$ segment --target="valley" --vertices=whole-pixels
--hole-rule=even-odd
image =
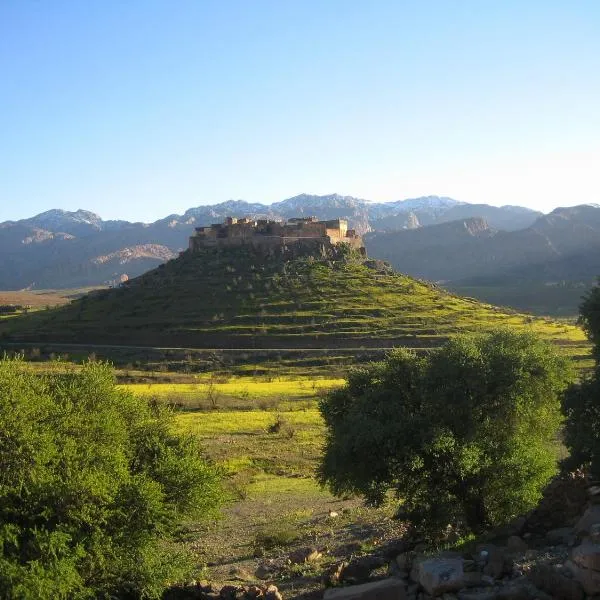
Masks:
[[[24,367],[37,373],[78,373],[86,360],[112,362],[118,389],[173,411],[176,431],[191,434],[223,476],[226,501],[220,520],[185,523],[180,542],[191,551],[203,577],[217,586],[248,584],[262,579],[274,582],[284,594],[295,597],[321,593],[323,574],[344,560],[367,561],[380,549],[394,543],[406,533],[406,524],[394,518],[396,508],[393,499],[375,509],[353,495],[335,496],[318,482],[317,471],[327,433],[319,405],[328,393],[345,385],[350,369],[384,358],[394,347],[411,348],[416,354],[427,353],[459,333],[481,333],[502,326],[538,334],[575,362],[580,376],[592,369],[590,344],[580,328],[571,323],[536,317],[455,295],[435,285],[394,271],[386,262],[370,259],[345,246],[303,251],[276,251],[247,247],[197,248],[114,288],[93,290],[81,297],[78,291],[5,293],[5,301],[38,297],[27,312],[0,321],[0,349],[26,357]],[[295,558],[310,548],[318,548],[318,558],[307,562]]]

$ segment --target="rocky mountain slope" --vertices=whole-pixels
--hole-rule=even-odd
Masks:
[[[592,204],[566,208],[559,208],[547,215],[541,216],[529,227],[515,231],[502,231],[490,226],[484,219],[468,219],[411,230],[388,232],[375,232],[367,235],[365,241],[370,254],[389,261],[398,269],[414,276],[442,282],[447,286],[460,292],[473,294],[493,302],[506,304],[531,310],[531,296],[536,293],[541,300],[558,292],[562,294],[565,314],[575,314],[582,293],[600,274],[600,208]],[[500,298],[496,295],[516,286],[520,288],[510,297]]]
[[[83,210],[72,212],[52,210],[24,220],[0,222],[0,289],[62,288],[105,284],[118,279],[125,274],[133,278],[187,247],[187,239],[194,227],[221,221],[228,215],[248,215],[256,217],[283,219],[295,216],[314,215],[321,219],[345,218],[361,232],[411,228],[452,220],[454,214],[472,217],[486,217],[491,226],[514,230],[529,226],[541,214],[528,209],[465,204],[452,199],[434,196],[386,203],[374,203],[348,196],[333,195],[321,196],[303,194],[271,205],[238,201],[228,201],[220,204],[191,208],[182,215],[172,214],[153,223],[106,221],[94,213]]]

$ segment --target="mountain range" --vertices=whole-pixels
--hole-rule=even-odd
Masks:
[[[292,217],[313,215],[321,219],[344,218],[361,233],[420,228],[461,218],[484,217],[491,227],[512,231],[530,226],[542,214],[526,208],[509,206],[495,207],[483,204],[470,204],[444,197],[432,196],[385,203],[376,203],[352,197],[335,194],[324,196],[303,194],[270,205],[233,200],[218,204],[191,208],[181,215],[173,214],[152,223],[105,220],[93,212],[82,210],[71,212],[55,209],[26,219],[0,223],[0,289],[56,289],[110,284],[126,276],[136,276],[175,256],[187,246],[187,240],[194,227],[219,222],[230,215],[283,219]]]
[[[478,297],[497,304],[506,304],[521,309],[564,315],[575,314],[583,292],[591,285],[600,273],[600,207],[593,205],[580,205],[575,207],[559,208],[538,218],[529,226],[518,230],[508,231],[492,227],[485,218],[475,217],[410,230],[387,232],[373,232],[366,235],[365,241],[370,254],[391,263],[397,269],[417,277],[439,282],[457,292]]]

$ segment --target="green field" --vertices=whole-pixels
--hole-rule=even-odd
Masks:
[[[198,384],[135,384],[122,386],[134,393],[168,402],[177,397],[189,400],[176,413],[176,427],[196,436],[209,457],[223,469],[230,500],[224,511],[224,519],[210,524],[193,526],[187,542],[196,553],[200,563],[209,564],[206,576],[219,582],[238,582],[242,579],[253,579],[256,566],[271,558],[280,558],[299,546],[316,545],[327,552],[318,564],[299,567],[278,561],[283,565],[273,577],[283,589],[317,589],[321,570],[335,559],[336,552],[351,545],[357,555],[386,538],[398,534],[400,524],[390,519],[392,508],[367,509],[355,498],[337,499],[316,483],[315,472],[323,444],[324,426],[317,406],[319,394],[344,383],[339,379],[284,378],[273,381],[248,378],[232,378],[219,384],[206,375]],[[207,385],[215,386],[222,395],[217,406],[211,408],[201,401]],[[331,510],[339,514],[336,518],[329,517]]]

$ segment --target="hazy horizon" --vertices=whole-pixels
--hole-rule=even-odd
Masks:
[[[225,0],[81,3],[58,0],[52,3],[5,2],[0,5],[0,131],[0,221],[23,219],[53,208],[92,210],[106,219],[150,221],[194,207],[236,198],[269,204],[290,197],[289,190],[309,190],[319,195],[336,192],[381,203],[426,195],[433,191],[469,203],[524,206],[547,213],[556,207],[600,202],[600,40],[600,4],[590,0],[567,3],[555,1],[445,1],[341,0],[293,2]]]

